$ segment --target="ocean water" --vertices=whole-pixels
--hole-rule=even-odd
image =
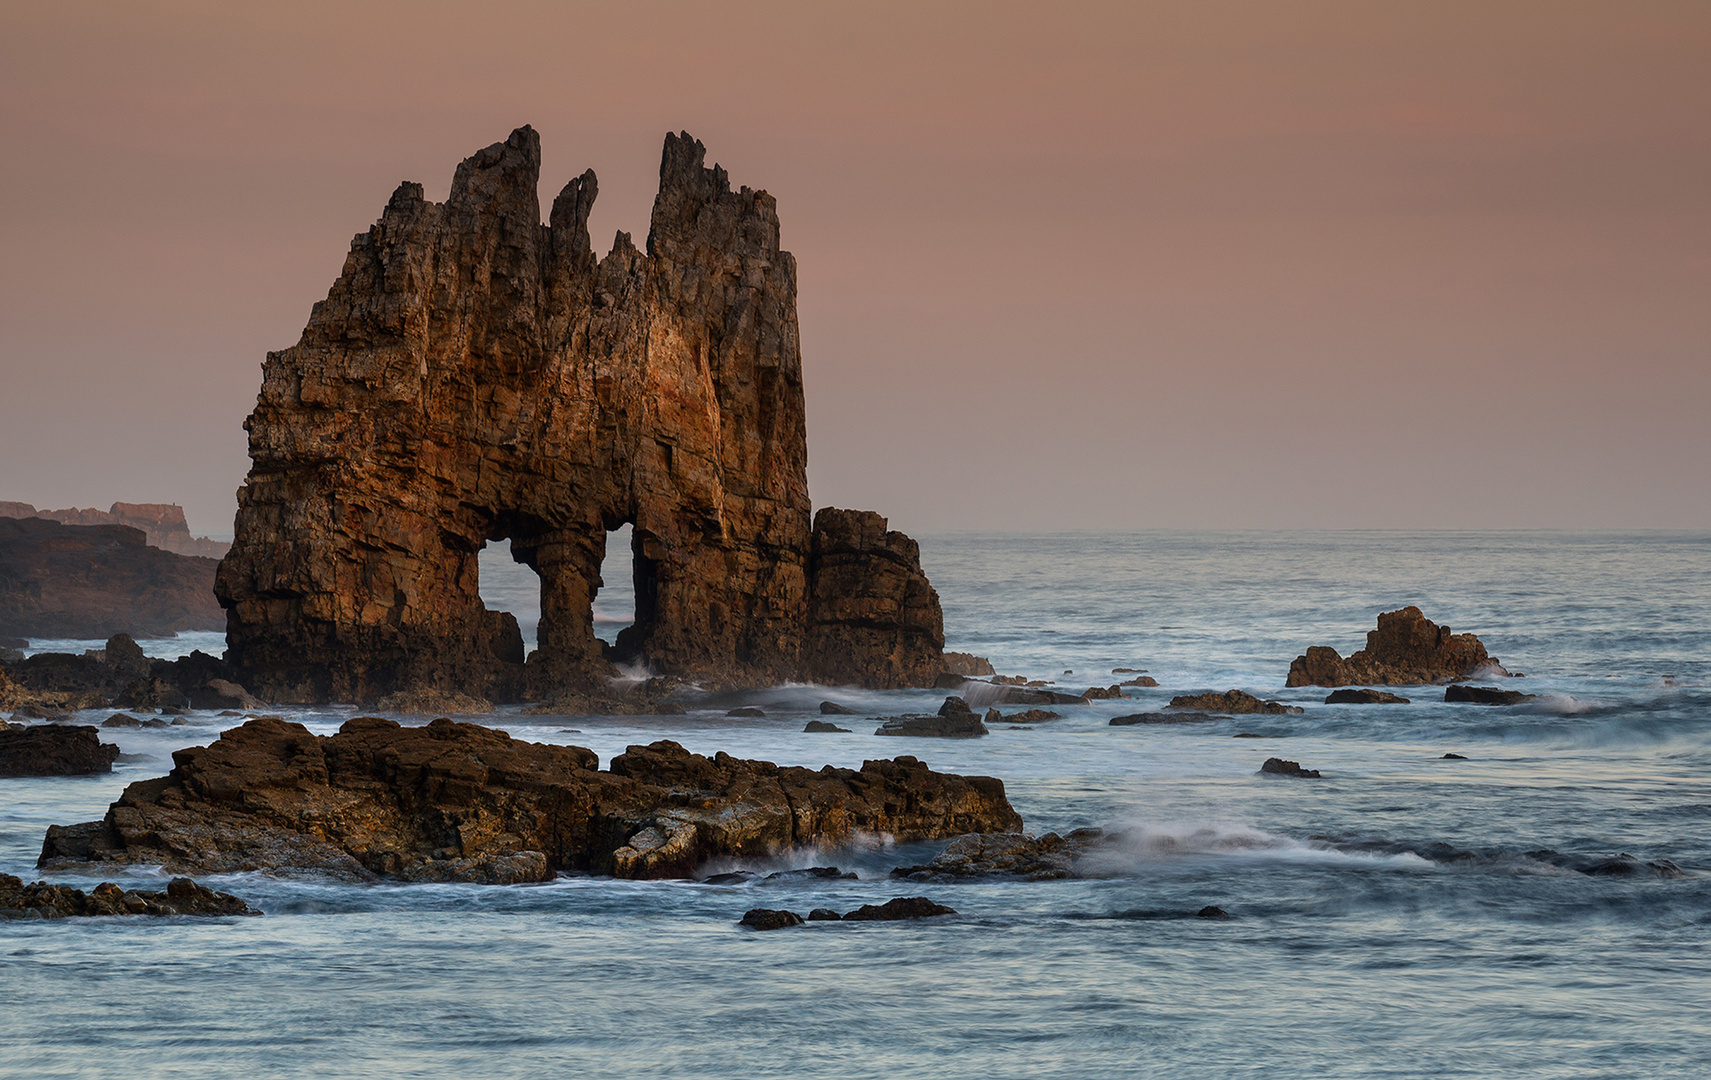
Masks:
[[[682,717],[489,717],[518,737],[590,746],[605,761],[629,744],[672,737],[690,748],[818,767],[912,752],[937,769],[1000,776],[1032,832],[1096,825],[1128,830],[1088,880],[920,885],[888,879],[888,868],[929,858],[933,845],[785,852],[755,870],[836,863],[860,880],[731,886],[570,878],[539,886],[348,886],[244,876],[206,879],[267,911],[259,920],[77,920],[0,924],[0,1075],[24,1077],[517,1077],[549,1075],[712,1077],[1705,1077],[1711,1060],[1711,534],[1223,532],[926,536],[921,551],[944,605],[950,647],[989,656],[1000,671],[1053,679],[1075,690],[1116,682],[1112,667],[1145,668],[1163,684],[1120,701],[1061,708],[1063,720],[968,741],[876,740],[858,717],[849,736],[801,733],[825,697],[877,714],[935,708],[942,694],[786,686],[712,701]],[[1313,643],[1355,650],[1378,612],[1408,603],[1483,640],[1539,699],[1507,709],[1443,703],[1441,689],[1410,689],[1408,706],[1323,706],[1324,690],[1282,688],[1289,660]],[[110,778],[0,780],[0,870],[29,877],[46,825],[97,818],[125,784],[169,769],[171,749],[213,739],[227,719],[199,714],[190,728],[113,733],[125,754]],[[1162,706],[1173,693],[1235,687],[1304,705],[1306,714],[1177,727],[1108,727],[1111,715]],[[748,907],[839,908],[921,893],[960,912],[918,924],[819,924],[762,935],[735,925]],[[530,573],[496,552],[482,564],[484,594],[529,620]],[[613,628],[626,620],[627,545],[615,545],[598,607]],[[1257,775],[1264,757],[1289,757],[1325,773],[1317,782]],[[292,712],[315,731],[332,732],[352,709]],[[1580,873],[1619,853],[1633,855],[1635,874]],[[761,705],[765,719],[725,718],[733,704]],[[1191,917],[1209,903],[1230,911],[1227,922]]]

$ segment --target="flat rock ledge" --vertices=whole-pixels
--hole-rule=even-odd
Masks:
[[[954,738],[972,738],[988,735],[989,731],[979,714],[974,713],[966,701],[961,697],[951,696],[946,699],[936,715],[908,714],[902,716],[881,718],[881,723],[873,734],[885,736]]]
[[[1292,662],[1286,680],[1286,687],[1315,686],[1334,687],[1368,684],[1401,686],[1443,683],[1484,675],[1509,676],[1496,657],[1489,656],[1483,643],[1472,633],[1453,634],[1448,626],[1441,626],[1425,618],[1419,607],[1411,606],[1378,615],[1376,629],[1368,633],[1366,647],[1346,658],[1328,646],[1313,646]]]
[[[783,767],[719,753],[708,759],[667,740],[629,748],[602,771],[592,750],[521,742],[501,731],[442,718],[418,728],[375,717],[352,718],[333,736],[316,736],[300,725],[264,716],[227,731],[212,745],[178,750],[169,775],[131,784],[102,820],[48,829],[38,866],[77,869],[92,863],[142,863],[181,873],[267,872],[283,876],[504,884],[549,880],[562,870],[637,879],[687,877],[712,858],[758,858],[808,845],[833,845],[863,834],[886,834],[903,843],[1021,827],[999,779],[935,773],[913,756],[865,762],[861,769]]]
[[[75,888],[38,881],[27,885],[15,876],[0,874],[0,919],[47,919],[130,915],[253,916],[262,914],[238,897],[206,888],[187,878],[172,878],[165,890],[127,890],[114,883],[104,881],[87,894]]]

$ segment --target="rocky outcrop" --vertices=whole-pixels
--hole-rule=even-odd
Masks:
[[[0,777],[51,776],[72,776],[110,773],[120,750],[116,745],[101,743],[97,727],[50,724],[0,728]]]
[[[1484,645],[1473,633],[1453,634],[1448,626],[1440,626],[1425,618],[1417,606],[1379,614],[1376,629],[1367,634],[1367,647],[1344,659],[1332,647],[1314,646],[1292,662],[1286,681],[1286,686],[1415,685],[1449,682],[1480,675],[1508,675],[1496,658],[1488,655]]]
[[[809,578],[808,626],[803,656],[803,675],[819,682],[889,688],[934,685],[943,668],[943,621],[938,596],[921,569],[917,541],[887,528],[888,521],[876,513],[825,508],[815,515]]]
[[[1410,699],[1392,693],[1366,688],[1335,690],[1325,698],[1325,704],[1410,704]]]
[[[1317,770],[1304,768],[1296,761],[1273,757],[1267,759],[1261,766],[1260,773],[1268,775],[1275,775],[1298,778],[1321,778],[1321,773]]]
[[[910,737],[971,738],[983,736],[989,733],[980,715],[973,712],[964,699],[953,696],[947,698],[936,715],[914,714],[883,718],[874,735]]]
[[[912,544],[874,515],[822,511],[823,530],[811,527],[794,257],[780,248],[775,200],[763,191],[737,189],[688,134],[667,136],[645,251],[620,232],[607,256],[597,260],[586,226],[598,186],[591,170],[567,183],[541,225],[538,136],[526,126],[459,165],[446,203],[427,202],[420,184],[400,184],[375,226],[355,238],[341,275],[293,347],[269,355],[249,429],[252,470],[240,492],[234,546],[222,565],[216,590],[228,613],[229,655],[252,690],[273,701],[373,700],[395,691],[430,686],[503,702],[598,689],[613,660],[641,660],[656,672],[730,687],[805,678],[888,686],[931,682],[938,670],[942,620]],[[526,661],[516,620],[481,604],[476,554],[500,540],[542,579],[538,649]],[[636,619],[609,651],[594,634],[591,609],[609,530],[631,523]]]
[[[966,677],[975,677],[992,676],[996,674],[988,658],[960,652],[944,652],[942,658],[942,669],[944,673]]]
[[[937,903],[925,897],[898,897],[879,905],[867,904],[841,915],[832,909],[818,908],[812,910],[805,921],[846,921],[850,922],[910,920],[957,914],[955,909]],[[738,924],[758,931],[781,929],[804,925],[805,919],[789,910],[757,908],[746,912]]]
[[[1446,687],[1444,701],[1490,705],[1516,705],[1534,699],[1537,695],[1488,687],[1454,685]]]
[[[115,502],[108,511],[85,509],[38,510],[29,503],[0,501],[0,518],[38,518],[70,525],[120,525],[142,530],[148,545],[178,554],[219,560],[229,549],[231,544],[202,537],[192,537],[182,507],[175,504],[139,504]]]
[[[1233,689],[1224,693],[1208,692],[1191,695],[1180,695],[1172,698],[1167,708],[1199,711],[1227,715],[1294,715],[1303,713],[1303,708],[1272,700],[1263,700],[1242,691]]]
[[[546,880],[562,869],[643,879],[688,876],[708,858],[758,858],[801,845],[834,845],[861,834],[887,834],[901,841],[1020,828],[999,779],[936,774],[913,757],[865,762],[860,770],[780,767],[768,762],[696,755],[667,740],[630,748],[602,772],[589,749],[521,742],[493,729],[442,719],[410,729],[380,718],[353,718],[335,736],[317,737],[300,725],[266,716],[227,731],[212,745],[175,751],[171,774],[130,785],[101,821],[49,829],[39,865],[66,868],[106,862],[160,864],[175,872],[262,871],[367,880],[513,882]]]
[[[212,591],[217,563],[211,559],[182,556],[147,545],[140,530],[118,525],[69,526],[41,518],[0,518],[0,633],[25,638],[104,638],[121,633],[141,637],[169,636],[180,630],[216,630],[226,622]]]
[[[71,887],[41,882],[26,885],[20,878],[0,873],[0,919],[46,919],[132,915],[163,916],[254,916],[262,914],[236,896],[211,890],[187,878],[173,878],[164,890],[127,890],[112,882],[100,883],[88,894]]]

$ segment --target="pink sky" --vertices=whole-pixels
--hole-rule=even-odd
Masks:
[[[419,180],[442,199],[457,161],[526,122],[542,133],[546,198],[588,165],[601,177],[592,230],[601,251],[620,227],[644,237],[664,132],[688,129],[738,182],[772,192],[798,263],[814,503],[880,509],[900,528],[1393,527],[1711,527],[1711,4],[1325,3],[710,5],[131,3],[0,8],[0,497],[50,506],[181,501],[196,531],[228,535],[262,355],[290,344],[399,179]]]

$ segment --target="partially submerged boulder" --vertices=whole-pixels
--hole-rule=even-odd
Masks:
[[[913,757],[865,762],[860,770],[784,767],[717,754],[709,760],[667,740],[629,748],[602,772],[589,749],[514,741],[504,732],[442,718],[420,728],[372,717],[353,718],[335,736],[316,736],[300,725],[265,716],[224,732],[213,745],[178,750],[168,776],[131,784],[100,821],[48,829],[39,866],[61,868],[104,862],[158,864],[176,872],[260,871],[359,880],[514,882],[550,880],[561,869],[643,879],[688,876],[712,857],[760,857],[795,846],[837,844],[860,834],[885,834],[905,842],[1021,827],[998,779],[937,774]]]
[[[1172,711],[1168,712],[1145,712],[1112,717],[1107,726],[1168,725],[1179,725],[1212,722],[1225,718],[1221,716],[1201,711]]]
[[[1335,690],[1325,698],[1325,704],[1410,704],[1409,699],[1393,693],[1366,688],[1359,689],[1343,689]]]
[[[1411,606],[1378,615],[1377,628],[1367,634],[1367,647],[1344,659],[1331,647],[1313,646],[1291,664],[1285,686],[1416,685],[1449,682],[1484,674],[1508,676],[1495,657],[1489,656],[1483,643],[1472,633],[1452,634],[1449,626],[1441,626],[1425,618],[1419,607]]]
[[[851,729],[845,728],[829,722],[815,720],[811,720],[804,726],[803,733],[851,733]]]
[[[890,876],[918,881],[946,880],[964,878],[1007,877],[1035,880],[1057,880],[1080,876],[1079,861],[1093,849],[1115,842],[1118,836],[1096,828],[1082,828],[1063,835],[1048,833],[1039,837],[1020,832],[965,835],[954,839],[928,863],[894,868]]]
[[[1199,711],[1227,715],[1263,714],[1268,715],[1296,715],[1304,712],[1303,708],[1272,700],[1263,700],[1242,691],[1233,689],[1223,693],[1207,692],[1191,695],[1180,695],[1172,698],[1167,708]]]
[[[1273,757],[1267,759],[1261,766],[1260,773],[1268,775],[1275,775],[1299,778],[1321,778],[1321,773],[1317,770],[1304,768],[1296,761]]]
[[[43,882],[27,884],[17,877],[0,873],[0,919],[47,919],[127,915],[254,916],[262,914],[238,897],[209,889],[188,878],[172,878],[165,890],[127,890],[114,883],[104,881],[87,894],[75,888]]]
[[[72,776],[110,773],[120,750],[117,746],[101,742],[97,727],[51,724],[9,726],[0,731],[0,777],[49,776]]]
[[[1526,701],[1536,699],[1536,695],[1516,691],[1487,687],[1452,685],[1446,687],[1444,701],[1449,702],[1471,703],[1486,705],[1515,705]]]
[[[980,715],[974,713],[962,697],[949,696],[936,715],[910,714],[895,717],[881,718],[881,725],[875,730],[875,735],[914,737],[969,738],[984,736],[989,733]]]

